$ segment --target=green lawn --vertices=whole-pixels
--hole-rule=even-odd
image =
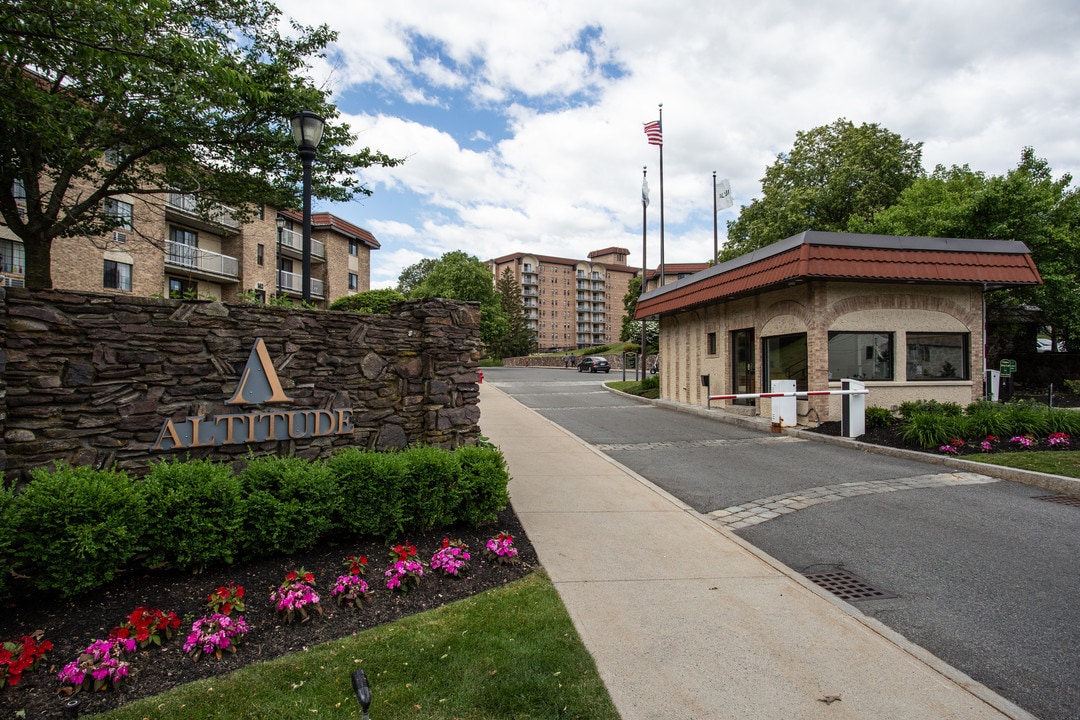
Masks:
[[[967,455],[962,459],[1041,472],[1075,478],[1080,478],[1080,451],[1059,451],[1052,451],[999,453],[983,455]]]
[[[618,715],[551,582],[541,570],[522,580],[431,611],[264,663],[255,664],[231,674],[192,683],[154,697],[144,699],[98,717],[111,720],[235,718],[276,720],[301,717],[361,718],[360,707],[353,694],[350,675],[358,668],[365,668],[372,690],[372,719],[479,720],[571,718],[617,720]]]

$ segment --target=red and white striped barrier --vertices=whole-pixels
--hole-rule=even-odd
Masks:
[[[710,395],[708,401],[719,400],[751,399],[762,398],[789,397],[794,397],[798,398],[811,396],[834,395],[865,395],[870,392],[866,389],[857,389],[853,390],[798,391],[794,392],[766,393],[735,394],[719,395]]]
[[[802,398],[833,395],[844,396],[861,396],[868,395],[869,391],[862,382],[844,378],[841,389],[833,390],[773,392],[713,395],[708,396],[708,404],[711,409],[711,402],[715,400],[733,400],[767,398]],[[865,402],[864,398],[844,397],[842,407],[841,434],[846,437],[857,437],[865,432]],[[794,386],[794,381],[788,380],[773,381],[773,389],[786,383],[788,388]],[[784,424],[784,418],[776,415],[777,408],[775,404],[773,421]],[[791,406],[789,420],[794,414],[795,408]]]

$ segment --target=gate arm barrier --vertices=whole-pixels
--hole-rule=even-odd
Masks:
[[[843,378],[840,390],[801,391],[712,395],[708,396],[708,408],[713,400],[729,400],[786,397],[804,398],[814,396],[843,395],[842,412],[842,436],[847,437],[856,437],[865,433],[865,396],[870,393],[863,382]]]

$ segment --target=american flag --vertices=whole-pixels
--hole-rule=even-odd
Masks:
[[[662,146],[663,144],[661,125],[660,121],[653,121],[644,124],[644,131],[647,137],[648,143],[652,145]]]

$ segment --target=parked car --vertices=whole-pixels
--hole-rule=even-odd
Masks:
[[[592,373],[601,372],[609,373],[611,368],[610,364],[605,358],[599,357],[583,357],[578,365],[578,372],[588,371]]]

